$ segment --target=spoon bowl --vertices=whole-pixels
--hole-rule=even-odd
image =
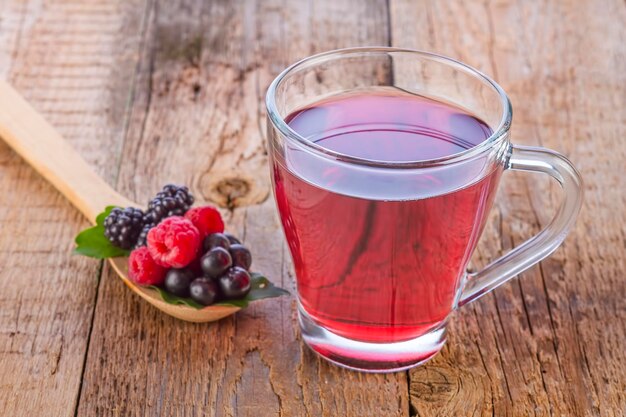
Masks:
[[[37,111],[11,86],[0,79],[0,135],[9,146],[23,158],[61,193],[95,225],[97,216],[106,206],[137,207],[141,206],[127,199],[112,189]],[[136,294],[163,312],[179,319],[191,322],[209,322],[218,320],[239,311],[241,307],[220,305],[210,306],[198,309],[185,305],[176,305],[165,302],[156,290],[136,285],[128,277],[127,258],[110,258],[109,262],[123,282]]]
[[[233,314],[240,310],[240,307],[233,306],[217,305],[205,307],[201,309],[197,309],[184,305],[175,305],[163,301],[157,291],[151,288],[138,286],[128,278],[127,267],[127,258],[109,258],[110,264],[125,284],[136,294],[160,310],[174,317],[185,321],[194,322],[207,322],[216,321]]]

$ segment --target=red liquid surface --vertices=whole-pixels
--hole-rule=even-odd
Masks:
[[[295,267],[299,295],[303,307],[315,321],[335,333],[352,339],[374,342],[393,342],[419,337],[443,322],[452,309],[459,285],[488,213],[501,170],[496,168],[463,188],[437,196],[437,190],[443,188],[441,178],[416,182],[423,195],[435,195],[427,198],[378,199],[377,194],[384,194],[381,186],[371,182],[366,171],[361,175],[345,171],[339,166],[327,166],[318,158],[309,157],[301,150],[286,145],[284,155],[274,155],[273,162],[276,200]],[[291,114],[286,120],[296,132],[323,147],[356,157],[389,161],[411,161],[437,158],[461,152],[483,142],[492,132],[484,122],[456,107],[408,93],[374,91],[333,97]],[[367,191],[367,196],[332,191],[349,174],[349,184]],[[392,180],[385,186],[395,187]]]

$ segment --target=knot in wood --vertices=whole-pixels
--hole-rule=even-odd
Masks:
[[[459,391],[459,383],[458,378],[447,370],[432,367],[427,369],[418,369],[413,372],[410,388],[411,395],[415,396],[432,403],[439,403],[444,404],[450,401]]]
[[[239,202],[244,199],[250,193],[251,186],[247,180],[240,178],[234,177],[232,178],[225,178],[219,181],[215,186],[215,191],[222,196],[226,206],[231,209],[237,207]]]

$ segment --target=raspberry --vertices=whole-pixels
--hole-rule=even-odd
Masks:
[[[179,216],[173,216],[163,220],[156,226],[149,231],[147,237],[147,243],[149,251],[156,263],[166,267],[181,268],[185,267],[193,261],[197,254],[202,241],[197,228],[188,220]]]
[[[224,224],[220,212],[215,208],[211,206],[203,206],[190,209],[185,215],[184,217],[192,222],[199,231],[202,239],[211,234],[216,233],[222,233],[224,230]]]
[[[129,276],[132,281],[140,285],[161,285],[165,280],[167,269],[157,264],[152,257],[147,247],[142,247],[132,251],[129,258],[128,267]]]

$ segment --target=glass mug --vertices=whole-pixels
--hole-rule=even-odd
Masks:
[[[297,285],[299,322],[304,342],[320,356],[340,366],[368,372],[400,371],[421,364],[435,355],[446,341],[446,321],[452,311],[482,296],[551,254],[561,243],[572,226],[582,204],[582,184],[578,172],[566,158],[548,149],[512,145],[509,139],[512,111],[509,99],[500,86],[480,72],[457,61],[435,54],[403,49],[380,47],[337,50],[309,57],[287,68],[273,81],[267,92],[268,142],[274,195],[295,269]],[[475,274],[465,270],[482,231],[502,172],[509,169],[545,173],[557,180],[564,190],[563,202],[551,223],[534,237]]]

